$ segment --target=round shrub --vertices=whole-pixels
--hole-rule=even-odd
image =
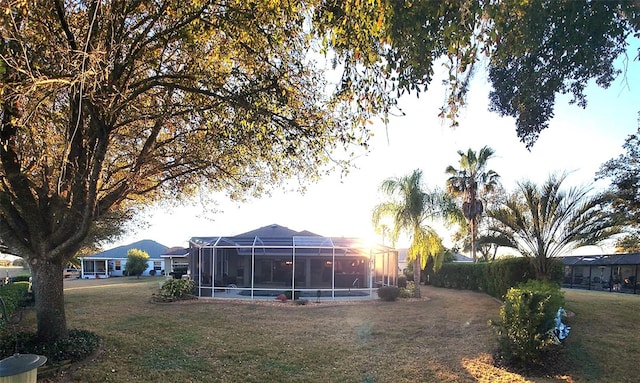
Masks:
[[[191,280],[177,279],[168,279],[162,286],[160,295],[164,300],[168,301],[189,299],[193,299],[193,291],[195,287],[195,283]]]
[[[379,298],[384,301],[395,301],[400,295],[400,290],[398,287],[392,286],[383,286],[378,289],[377,293]]]
[[[564,305],[564,296],[556,283],[536,280],[531,280],[508,290],[504,298],[504,304],[500,311],[500,318],[498,322],[490,322],[495,328],[499,338],[502,355],[508,363],[519,365],[535,364],[541,361],[542,355],[556,344],[557,339],[554,335],[555,319],[558,309]]]

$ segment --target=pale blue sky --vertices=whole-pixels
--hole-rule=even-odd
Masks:
[[[488,111],[488,86],[484,73],[478,73],[474,78],[466,107],[462,113],[459,127],[450,128],[447,121],[440,120],[437,115],[444,99],[444,89],[435,85],[418,99],[413,95],[401,98],[400,103],[407,116],[391,119],[387,131],[382,123],[375,123],[370,153],[355,160],[356,168],[343,178],[337,173],[309,186],[305,196],[295,192],[274,191],[273,195],[239,204],[221,197],[217,207],[221,211],[215,214],[204,212],[201,206],[157,210],[145,219],[149,226],[125,237],[113,245],[127,244],[141,239],[153,239],[167,246],[187,246],[188,239],[195,236],[234,235],[274,223],[296,230],[307,230],[327,236],[375,238],[371,223],[371,210],[382,198],[377,191],[379,185],[386,177],[406,175],[416,168],[422,169],[427,187],[444,187],[446,176],[443,172],[447,165],[458,165],[458,150],[479,149],[486,144],[497,152],[488,167],[498,172],[507,191],[513,190],[516,181],[527,179],[542,183],[553,172],[571,171],[565,186],[581,185],[590,182],[602,163],[621,154],[625,137],[637,131],[640,94],[640,64],[634,60],[628,64],[626,78],[621,77],[607,90],[594,85],[587,87],[588,107],[584,109],[568,104],[569,98],[562,96],[557,100],[555,116],[530,152],[517,138],[513,119],[501,117]],[[448,245],[448,232],[438,229]],[[586,249],[590,254],[610,250]],[[432,84],[441,83],[437,78]]]

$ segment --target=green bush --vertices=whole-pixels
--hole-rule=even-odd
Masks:
[[[29,285],[28,282],[21,282],[7,285],[0,287],[0,296],[4,302],[6,310],[7,317],[11,317],[18,307],[24,306],[27,301]],[[0,322],[0,326],[4,326],[5,322],[4,320]]]
[[[395,301],[400,295],[400,290],[398,287],[392,286],[385,286],[378,288],[378,289],[377,293],[379,298],[384,301]]]
[[[501,299],[508,289],[526,281],[537,278],[535,266],[530,258],[519,257],[498,260],[490,263],[445,263],[436,274],[433,280],[433,284],[438,287],[474,290],[481,290],[494,297]],[[551,263],[550,274],[551,281],[561,283],[563,275],[563,267],[560,261],[555,260]]]
[[[149,266],[148,262],[149,258],[149,254],[142,250],[133,248],[128,250],[127,255],[127,261],[125,265],[125,272],[130,276],[136,276],[139,278]]]
[[[12,282],[29,282],[29,281],[31,277],[29,274],[21,274],[13,277],[11,279]]]
[[[70,329],[68,338],[59,340],[55,342],[39,342],[35,333],[25,332],[21,332],[16,335],[18,342],[18,353],[31,354],[43,355],[47,357],[49,363],[54,363],[68,360],[74,362],[83,360],[99,347],[100,339],[94,332],[83,330]],[[0,356],[4,358],[12,355],[15,351],[15,340],[13,335],[4,334],[0,342]]]
[[[398,287],[402,289],[407,287],[407,277],[403,275],[400,275],[399,277],[398,275],[398,279],[397,283]]]
[[[433,281],[434,286],[459,289],[476,290],[483,290],[487,264],[459,263],[445,263],[435,275]]]
[[[399,297],[402,298],[410,298],[414,296],[415,283],[412,281],[408,281],[405,288],[399,288]]]
[[[504,304],[500,311],[500,320],[492,323],[498,335],[502,356],[509,364],[526,365],[539,363],[544,353],[550,349],[556,344],[557,340],[553,333],[555,325],[554,320],[559,308],[564,305],[564,296],[557,284],[538,280],[531,280],[508,290],[504,297]]]
[[[168,279],[161,287],[161,297],[168,301],[188,299],[194,298],[192,295],[195,287],[195,283],[191,280],[177,279]]]

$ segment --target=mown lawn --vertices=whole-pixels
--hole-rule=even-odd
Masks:
[[[101,286],[90,286],[91,281],[73,281],[65,292],[69,327],[94,331],[104,339],[103,351],[95,360],[72,368],[59,375],[38,380],[55,382],[395,382],[638,382],[640,296],[566,290],[567,309],[576,314],[568,320],[572,331],[551,377],[536,373],[526,376],[493,366],[493,356],[497,347],[497,341],[487,322],[498,317],[500,303],[483,293],[423,287],[422,293],[429,300],[338,304],[327,302],[303,306],[277,303],[260,304],[202,300],[184,303],[156,304],[150,302],[150,297],[158,288],[160,278],[135,279],[113,278]],[[23,326],[33,325],[32,313],[23,320]]]

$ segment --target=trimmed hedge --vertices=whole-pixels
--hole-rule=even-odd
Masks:
[[[438,287],[473,290],[481,290],[492,296],[501,299],[508,289],[531,279],[536,279],[537,273],[534,265],[531,259],[522,257],[508,258],[489,263],[445,263],[434,277],[433,284]],[[559,261],[553,261],[551,265],[551,281],[560,284],[563,274],[563,264]]]
[[[433,284],[438,287],[442,287],[458,289],[475,290],[484,290],[484,281],[486,272],[487,264],[483,263],[476,264],[468,263],[444,263],[434,277]]]

